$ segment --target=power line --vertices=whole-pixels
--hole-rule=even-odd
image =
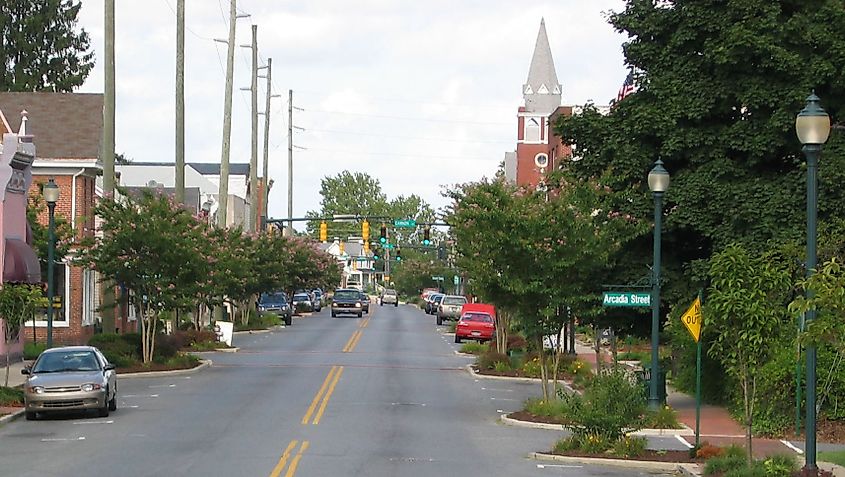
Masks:
[[[350,154],[367,155],[390,156],[413,157],[437,159],[476,159],[489,160],[491,157],[483,156],[470,156],[466,155],[456,156],[441,156],[435,155],[415,154],[392,152],[354,151],[356,150],[342,149],[336,149],[316,148],[310,147],[306,150],[313,151],[328,152],[339,153],[347,155]]]
[[[342,111],[335,111],[312,109],[301,109],[306,112],[329,114],[336,114],[349,115],[387,119],[414,121],[452,123],[485,125],[508,126],[512,126],[512,123],[487,122],[483,121],[454,120],[444,119],[438,119],[415,117],[407,117],[382,115]]]
[[[206,37],[199,34],[194,31],[186,24],[185,27],[186,30],[196,37],[203,40],[210,41],[214,42],[213,38]],[[172,5],[169,0],[164,0],[164,1],[173,13],[176,14],[176,10],[175,9]]]
[[[392,135],[362,132],[306,128],[305,131],[310,132],[319,132],[352,135],[359,136],[380,137],[402,139],[418,140],[438,142],[467,143],[496,144],[509,144],[514,142],[511,140],[476,140],[468,139],[464,140],[458,139],[412,136]]]

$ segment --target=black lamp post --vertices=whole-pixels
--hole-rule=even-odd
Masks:
[[[831,127],[829,115],[820,107],[820,98],[813,93],[807,97],[805,107],[797,116],[795,126],[798,137],[803,146],[802,149],[807,159],[807,247],[806,274],[808,278],[814,273],[817,263],[816,241],[817,237],[817,177],[818,161],[823,144],[827,141]],[[806,421],[805,468],[813,473],[817,471],[816,458],[816,347],[810,343],[806,350]],[[808,325],[816,316],[816,311],[812,309],[806,312],[805,318]],[[808,298],[813,295],[808,290]]]
[[[60,195],[60,190],[52,178],[43,187],[43,196],[47,204],[49,213],[48,237],[47,278],[48,295],[47,318],[47,348],[52,347],[53,309],[54,291],[54,260],[55,238],[55,224],[54,217],[55,207]]]
[[[652,278],[652,295],[651,299],[652,313],[652,348],[651,373],[648,403],[652,409],[659,408],[661,404],[658,392],[659,364],[659,325],[660,291],[661,245],[663,195],[668,189],[670,181],[670,176],[663,166],[663,162],[658,159],[648,175],[648,185],[653,194],[654,202],[654,235],[653,244],[654,248]]]

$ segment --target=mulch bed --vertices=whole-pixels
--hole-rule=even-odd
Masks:
[[[473,364],[473,368],[477,374],[505,377],[522,378],[528,378],[539,379],[539,376],[534,376],[528,375],[521,370],[516,370],[498,371],[494,369],[480,369]],[[565,381],[570,382],[573,377],[562,374],[558,374],[558,381]]]
[[[821,442],[839,444],[845,444],[845,421],[818,420],[816,426],[817,434],[817,441]],[[788,431],[781,436],[777,436],[778,438],[789,439],[795,439],[794,428],[790,431]],[[797,439],[805,439],[802,428],[802,435]]]
[[[567,420],[549,416],[540,416],[524,410],[509,413],[507,417],[518,420],[536,423],[556,424],[563,425],[570,424]]]
[[[643,455],[635,457],[624,457],[608,454],[594,454],[575,451],[571,451],[562,453],[558,452],[551,452],[552,454],[566,456],[616,459],[638,461],[651,461],[675,463],[703,463],[704,459],[695,459],[691,458],[688,451],[678,450],[657,451],[653,450],[646,450]]]

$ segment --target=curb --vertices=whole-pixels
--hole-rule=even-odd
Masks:
[[[231,347],[229,348],[218,348],[213,350],[203,351],[189,351],[190,354],[201,355],[218,352],[229,353],[234,353],[239,351],[241,349],[238,347]]]
[[[538,378],[517,377],[499,376],[494,376],[477,373],[474,369],[472,364],[467,364],[466,368],[471,375],[476,378],[498,380],[526,383],[542,383],[542,379]],[[564,381],[558,381],[568,392],[575,393],[577,392],[569,384]]]
[[[539,429],[561,431],[566,430],[565,426],[557,424],[532,422],[519,420],[508,417],[506,413],[500,416],[500,421],[504,424],[511,426]]]
[[[179,370],[161,371],[140,372],[134,373],[117,374],[118,379],[148,378],[149,377],[174,376],[193,374],[212,365],[212,361],[207,359],[201,360],[201,364],[193,368]]]
[[[256,334],[268,333],[272,331],[269,329],[258,329],[254,330],[249,330],[237,331],[233,332],[233,335]]]
[[[681,474],[687,477],[699,477],[703,475],[703,466],[700,464],[696,464],[686,463],[679,465],[678,469]]]
[[[620,459],[587,457],[564,456],[534,452],[529,454],[529,457],[536,460],[560,462],[618,467],[622,467],[630,469],[638,469],[651,470],[663,472],[683,472],[682,468],[689,464],[668,462],[650,461],[644,461]]]
[[[467,353],[463,353],[456,350],[453,350],[454,354],[460,357],[469,358],[476,358],[477,356],[473,354]]]
[[[0,427],[6,424],[14,421],[18,419],[24,415],[26,409],[22,408],[20,410],[10,414],[0,417]]]

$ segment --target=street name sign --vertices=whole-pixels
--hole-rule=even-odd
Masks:
[[[444,277],[440,276],[432,276],[431,279],[437,281],[443,281],[444,279]]]
[[[651,306],[651,294],[649,293],[621,292],[604,292],[603,297],[603,306],[618,307],[647,307]]]
[[[404,228],[415,228],[416,226],[416,221],[413,219],[398,219],[394,221],[394,225],[395,227]]]

